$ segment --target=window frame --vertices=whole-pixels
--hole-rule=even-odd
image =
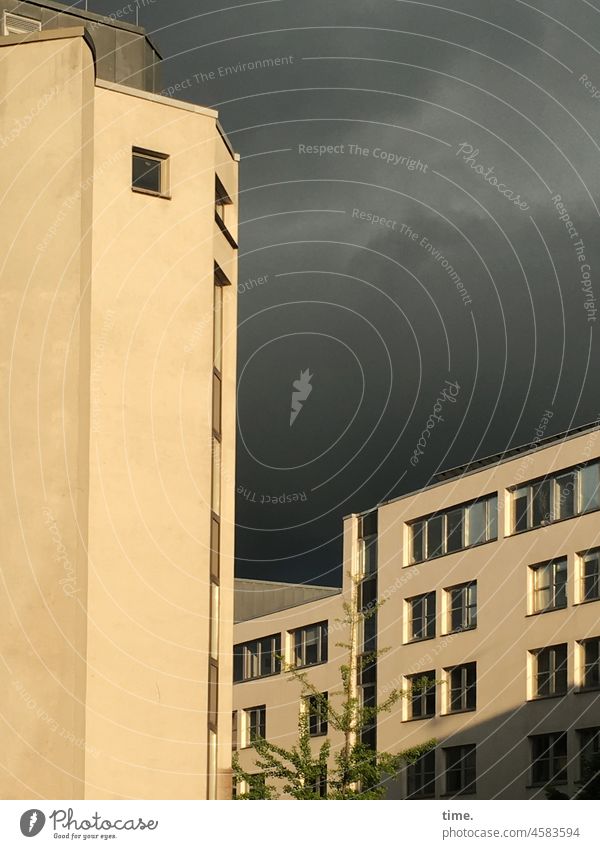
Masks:
[[[243,709],[243,734],[242,749],[252,748],[257,740],[266,739],[266,704],[262,704]]]
[[[565,610],[568,606],[568,559],[565,555],[534,564],[529,565],[530,583],[530,615],[537,615],[558,610]],[[539,602],[540,595],[548,591],[549,603],[545,606],[541,606]],[[544,575],[546,570],[550,571],[547,580],[547,584],[539,585],[540,575]],[[560,572],[565,576],[561,585],[556,579]],[[558,603],[557,599],[562,590],[564,597],[564,603]]]
[[[477,665],[475,661],[459,664],[444,668],[444,672],[446,683],[446,701],[444,714],[449,715],[475,711],[477,707]],[[458,696],[459,704],[456,708],[453,704]]]
[[[291,656],[292,666],[297,669],[310,667],[322,664],[328,662],[328,620],[322,620],[322,621],[309,624],[292,630],[288,632],[291,640]],[[313,628],[319,629],[316,643],[317,647],[317,660],[313,662],[307,662],[307,649],[312,643],[307,642],[307,631]],[[298,664],[298,647],[300,647],[300,654],[303,660]]]
[[[547,475],[529,480],[512,487],[508,488],[509,502],[509,535],[511,536],[550,525],[560,521],[565,521],[600,510],[600,485],[594,490],[597,503],[590,507],[583,504],[585,471],[595,466],[599,469],[597,475],[600,480],[600,458],[593,458],[587,462],[564,468]],[[565,516],[558,508],[562,501],[559,480],[573,474],[575,481],[573,489],[573,513]],[[534,523],[534,489],[537,493],[540,486],[548,486],[549,500],[547,520],[539,523]],[[518,497],[527,499],[524,514],[526,518],[526,527],[518,527],[520,515],[517,511]]]
[[[467,795],[474,795],[476,792],[477,775],[476,770],[476,744],[464,744],[459,746],[443,747],[444,757],[445,796]],[[450,774],[458,771],[460,778],[460,787],[455,790],[450,790],[448,778]],[[456,763],[451,765],[448,763],[451,752],[453,758],[455,753],[459,755]],[[471,771],[473,775],[471,781],[467,780]]]
[[[556,785],[562,785],[568,783],[568,761],[567,732],[549,732],[542,734],[530,735],[530,787],[544,787]],[[548,779],[536,778],[536,765],[548,762]],[[539,755],[535,758],[535,748],[537,741],[550,740],[542,754],[548,754],[547,759]],[[564,743],[564,754],[556,754],[555,749],[558,743]],[[556,768],[555,761],[564,758],[564,766]]]
[[[435,670],[428,670],[421,673],[416,673],[405,676],[406,683],[409,695],[405,702],[406,708],[406,714],[405,721],[411,721],[422,720],[432,718],[436,715],[437,683]],[[425,678],[428,682],[428,686],[420,688],[417,692],[413,692],[413,684],[423,681]],[[420,704],[421,712],[415,713],[415,703]]]
[[[587,637],[578,641],[578,650],[580,654],[580,680],[578,690],[580,692],[585,692],[596,691],[600,689],[600,636],[595,636],[591,637]],[[594,643],[596,644],[596,659],[592,662],[588,662],[587,655],[588,646]],[[590,670],[595,670],[595,683],[587,683],[586,679]]]
[[[435,638],[437,630],[436,590],[425,593],[422,593],[405,599],[406,638],[405,643],[414,643]],[[414,622],[417,621],[414,616],[414,606],[416,602],[421,602],[423,606],[423,613],[421,617],[424,634],[420,636],[414,636]],[[429,619],[429,608],[431,601],[433,609],[433,615]],[[432,625],[432,633],[428,633]]]
[[[542,647],[531,651],[530,654],[533,660],[532,681],[532,689],[531,700],[535,700],[549,698],[560,698],[566,695],[569,689],[568,674],[568,643],[561,643]],[[541,693],[540,680],[543,675],[547,676],[549,686],[553,681],[555,685],[558,674],[563,670],[564,668],[564,678],[565,684],[564,689],[556,690],[555,686],[552,687],[552,692],[545,693]],[[548,659],[548,672],[541,673],[539,668],[540,658],[546,652],[550,653]],[[563,664],[555,662],[555,657],[557,650],[565,648],[565,659]]]
[[[586,758],[586,749],[590,749],[590,743],[592,746],[591,757],[600,757],[600,726],[593,726],[584,728],[576,729],[578,741],[578,757],[579,781],[583,781],[583,775]],[[586,736],[590,738],[586,744],[585,740]]]
[[[478,594],[477,579],[469,581],[444,588],[446,607],[446,628],[445,632],[448,634],[457,634],[466,631],[477,629],[478,601]],[[460,612],[463,624],[459,627],[453,627],[453,615],[455,610]],[[460,607],[453,607],[453,595],[460,592],[462,600]],[[472,591],[474,591],[475,601],[472,600]]]
[[[132,153],[131,157],[132,167],[131,188],[133,192],[171,200],[170,187],[170,155],[138,146],[132,146]],[[152,160],[159,165],[158,171],[159,177],[159,189],[155,190],[136,185],[134,181],[134,161],[136,157]]]
[[[577,603],[586,603],[600,600],[600,547],[595,547],[578,552],[576,556],[577,562],[577,574],[578,596]],[[597,565],[596,574],[591,576],[592,582],[596,587],[596,594],[589,597],[586,594],[586,566],[588,562],[595,562]]]
[[[280,674],[281,670],[281,633],[275,633],[234,645],[234,680],[236,684]],[[261,674],[263,649],[263,645],[268,639],[272,643],[266,654],[271,655],[271,672]],[[236,677],[236,667],[239,661],[241,668],[242,677]],[[257,674],[248,674],[248,670],[255,666]],[[252,652],[250,647],[256,645],[256,653]],[[237,660],[241,657],[241,661]]]
[[[407,799],[415,798],[435,798],[436,792],[436,749],[431,749],[423,754],[412,763],[407,766],[406,773],[406,795]],[[428,786],[432,789],[427,790]],[[426,778],[430,776],[429,780]]]
[[[308,731],[311,738],[315,737],[326,736],[328,732],[328,708],[325,706],[324,701],[328,706],[328,692],[320,693],[321,701],[314,694],[303,697],[303,709],[307,717]]]
[[[443,509],[439,511],[416,518],[407,523],[408,533],[408,566],[415,565],[492,542],[498,539],[498,491]],[[474,541],[470,541],[471,509],[481,504],[485,504],[484,535]],[[431,522],[441,522],[440,534],[441,538],[440,546],[430,553]],[[448,545],[458,526],[461,530],[460,546],[449,548]],[[449,517],[459,512],[462,511],[462,519],[449,530]],[[415,538],[419,539],[420,556],[415,555]]]

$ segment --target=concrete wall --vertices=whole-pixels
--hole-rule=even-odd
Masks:
[[[343,607],[344,595],[339,594],[237,624],[234,630],[234,643],[240,643],[277,633],[282,634],[282,651],[285,647],[287,631],[326,620],[329,624],[328,641],[328,662],[306,668],[308,680],[323,693],[341,689],[340,665],[347,661],[346,651],[335,644],[347,640],[347,629],[338,622],[344,615]],[[241,744],[241,711],[254,706],[266,704],[266,736],[269,741],[289,749],[297,743],[298,723],[302,692],[300,684],[290,674],[282,673],[272,676],[233,684],[233,708],[238,711],[238,744]],[[250,773],[256,772],[254,748],[239,748],[240,765]],[[332,743],[332,755],[342,744],[342,736],[333,732],[330,736]],[[314,752],[318,751],[324,740],[320,736],[313,739]],[[340,696],[331,698],[334,703],[340,700]]]
[[[573,651],[575,640],[600,634],[600,602],[574,606],[575,553],[600,544],[600,514],[592,513],[505,538],[508,489],[516,484],[600,456],[600,432],[596,430],[424,490],[379,508],[379,596],[389,591],[390,599],[379,611],[379,644],[392,649],[378,661],[380,699],[407,674],[435,670],[440,681],[443,668],[469,661],[477,662],[477,711],[447,716],[441,716],[442,685],[438,685],[436,718],[402,722],[402,705],[378,721],[379,748],[395,752],[434,737],[446,745],[477,744],[477,796],[481,798],[545,798],[540,788],[529,788],[531,761],[527,735],[569,730],[569,754],[573,757],[566,792],[573,793],[578,772],[575,728],[600,725],[600,700],[597,693],[582,693],[544,700],[527,701],[527,654],[532,649],[564,642],[569,643],[569,683],[573,684]],[[412,566],[408,564],[406,522],[453,504],[458,504],[494,491],[499,493],[499,540]],[[568,608],[527,617],[527,565],[564,555],[568,556]],[[478,586],[478,622],[476,630],[445,636],[441,627],[442,588],[476,579]],[[435,639],[403,645],[403,599],[437,589],[437,630]],[[438,795],[444,792],[442,755],[437,751]],[[402,782],[391,791],[400,796],[406,791]]]
[[[0,627],[6,667],[2,776],[4,797],[95,798],[206,798],[210,550],[214,260],[217,255],[232,284],[224,293],[223,408],[221,482],[221,552],[219,694],[219,795],[230,794],[235,424],[236,252],[214,224],[215,172],[235,201],[228,210],[232,228],[237,217],[237,162],[218,129],[215,112],[94,79],[93,56],[80,28],[39,33],[23,44],[5,38],[0,73],[6,97],[1,105],[0,128],[9,140],[2,157],[4,197],[0,203],[5,321],[2,336],[3,423],[1,435],[5,458],[0,495],[9,532],[1,537],[8,615]],[[169,155],[170,198],[131,191],[132,145]],[[45,711],[43,719],[26,704],[23,692]]]
[[[2,312],[1,352],[0,503],[3,530],[0,536],[2,615],[0,622],[2,762],[0,793],[3,798],[82,796],[85,750],[85,681],[88,517],[87,512],[89,425],[89,336],[91,245],[88,227],[93,159],[93,117],[90,97],[94,84],[92,55],[81,37],[66,39],[47,39],[18,47],[1,47],[0,88],[4,94],[0,110],[0,253]]]

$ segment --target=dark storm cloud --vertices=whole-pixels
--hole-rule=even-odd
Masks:
[[[582,0],[496,3],[489,0],[441,0],[437,3],[349,0],[227,4],[160,0],[140,14],[167,56],[165,86],[192,81],[181,97],[219,108],[223,125],[242,156],[240,207],[238,566],[240,574],[335,583],[339,578],[341,516],[424,484],[438,470],[530,440],[545,409],[551,409],[556,432],[596,417],[598,352],[583,267],[590,266],[592,295],[597,295],[600,98],[600,12]],[[460,389],[415,467],[409,459],[445,380],[458,382]],[[291,428],[289,419],[294,383],[309,368],[312,388]],[[525,210],[499,191],[493,180],[520,197]],[[577,240],[566,229],[564,209],[578,232]],[[311,145],[325,149],[321,155],[306,151]]]

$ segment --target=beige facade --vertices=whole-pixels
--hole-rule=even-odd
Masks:
[[[389,782],[389,798],[466,798],[543,799],[548,785],[570,796],[577,792],[583,761],[600,747],[600,432],[597,425],[443,476],[431,486],[344,521],[344,566],[364,582],[363,599],[378,598],[376,647],[387,650],[377,660],[376,689],[379,703],[396,687],[406,694],[391,711],[378,717],[376,739],[378,749],[396,753],[434,738],[438,744],[428,759]],[[234,705],[266,704],[267,738],[291,742],[297,721],[298,699],[283,697],[277,677],[234,685]],[[322,601],[236,626],[235,642],[267,634],[276,626],[284,634],[299,622],[317,621]],[[337,682],[337,664],[314,669],[324,691]],[[411,676],[431,682],[429,691],[417,685],[411,695]]]
[[[0,478],[2,587],[2,670],[0,795],[4,798],[226,798],[230,792],[235,440],[237,158],[222,133],[214,111],[99,78],[93,28],[79,26],[0,38],[0,86],[4,94],[0,116],[0,237],[2,313],[1,361],[3,465]],[[144,172],[132,185],[133,165]]]
[[[289,748],[297,741],[299,711],[302,703],[302,689],[300,683],[289,674],[280,671],[281,667],[274,659],[275,654],[286,659],[287,663],[292,664],[296,631],[323,623],[327,634],[326,655],[324,659],[322,641],[314,663],[306,667],[311,683],[323,693],[340,689],[339,667],[346,659],[346,653],[337,643],[347,638],[346,629],[339,624],[344,615],[343,603],[346,597],[339,591],[333,594],[330,588],[311,588],[312,594],[321,596],[310,601],[244,620],[244,616],[253,614],[258,602],[248,598],[249,588],[236,582],[236,594],[239,600],[236,606],[236,624],[234,628],[235,653],[234,694],[233,748],[238,754],[241,767],[251,774],[256,773],[254,750],[251,745],[251,712],[264,708],[266,738],[277,745]],[[278,608],[278,599],[285,600],[289,585],[272,582],[261,582],[263,586],[258,592],[266,598],[266,604]],[[342,738],[332,734],[332,751],[342,745]],[[314,744],[315,753],[323,741],[322,736],[315,736]],[[267,650],[271,651],[270,669],[266,666],[264,658]],[[276,644],[266,645],[266,638],[275,638]],[[241,793],[246,788],[237,788]]]

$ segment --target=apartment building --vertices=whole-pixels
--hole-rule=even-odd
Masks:
[[[289,664],[310,674],[310,681],[324,694],[340,688],[340,679],[335,673],[344,659],[344,650],[336,644],[346,638],[346,630],[339,625],[344,616],[344,598],[341,589],[263,581],[245,581],[237,579],[235,583],[234,684],[232,735],[232,748],[238,755],[241,767],[261,780],[255,764],[254,739],[260,736],[286,748],[293,746],[297,739],[299,710],[311,710],[311,705],[303,700],[301,684],[283,671],[283,665]],[[310,720],[310,731],[316,749],[330,731],[322,720],[321,712],[313,708]],[[342,743],[342,738],[330,733],[333,750]],[[235,785],[234,792],[247,793],[251,788]]]
[[[344,570],[359,582],[358,604],[370,610],[375,600],[382,603],[364,623],[360,651],[387,650],[366,667],[357,683],[365,704],[381,703],[396,688],[405,694],[389,713],[382,713],[365,739],[381,751],[400,752],[435,738],[436,747],[387,783],[388,798],[545,799],[548,787],[572,797],[577,792],[585,763],[600,750],[600,426],[595,424],[442,474],[429,487],[380,505],[365,514],[347,517],[344,527]],[[234,686],[234,705],[238,711],[262,704],[267,739],[291,741],[300,703],[272,683],[277,677]],[[275,633],[290,636],[301,626],[327,619],[321,612],[330,601],[321,601],[236,625],[235,641],[242,644]],[[326,692],[338,679],[337,664],[329,663],[319,668],[319,685]],[[349,598],[349,580],[345,577],[342,597]]]
[[[3,3],[0,12],[4,35],[0,39],[0,156],[1,378],[2,405],[0,486],[2,586],[2,670],[0,795],[4,798],[158,798],[201,799],[230,797],[232,676],[238,159],[220,127],[216,111],[156,95],[160,56],[141,28],[51,2]]]

